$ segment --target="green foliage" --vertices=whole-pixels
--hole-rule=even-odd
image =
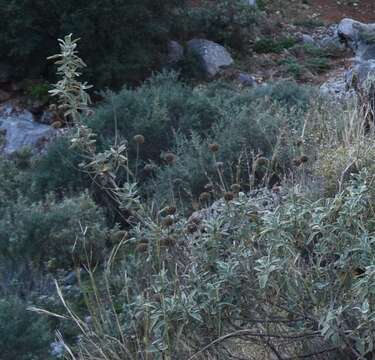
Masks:
[[[44,360],[51,359],[49,345],[53,339],[45,319],[30,311],[26,310],[27,304],[14,297],[8,297],[4,298],[0,298],[0,339],[1,359],[32,360]]]
[[[192,7],[181,17],[180,22],[176,25],[180,27],[178,32],[182,33],[203,34],[209,39],[226,45],[238,50],[246,50],[247,45],[254,36],[255,25],[259,17],[259,14],[257,9],[248,5],[245,0],[236,0],[232,1],[224,0],[219,0],[214,2],[207,0],[198,2],[197,6]]]
[[[35,160],[30,175],[32,179],[31,197],[35,199],[40,199],[45,193],[53,192],[60,194],[69,192],[73,193],[86,187],[88,187],[91,182],[87,174],[86,174],[79,169],[79,164],[82,160],[82,154],[78,151],[71,148],[68,135],[57,139],[49,145],[46,152],[39,158]]]
[[[154,353],[155,358],[174,356],[186,359],[202,348],[206,358],[230,348],[233,354],[240,356],[242,347],[250,348],[258,337],[266,336],[270,338],[264,346],[270,349],[283,345],[284,356],[312,357],[329,348],[339,358],[355,359],[373,354],[374,310],[374,213],[370,205],[373,199],[370,189],[374,177],[364,171],[334,198],[312,202],[302,194],[291,192],[278,207],[271,192],[263,191],[253,198],[241,194],[230,202],[218,202],[214,211],[202,214],[203,218],[187,222],[177,217],[167,228],[149,218],[144,225],[131,230],[131,240],[124,244],[117,265],[113,258],[105,279],[113,286],[103,290],[100,296],[107,299],[111,293],[112,305],[102,301],[89,308],[92,316],[97,316],[91,331],[83,333],[78,352],[88,354],[94,358],[100,350],[106,354],[113,350],[119,358],[131,358],[130,354]],[[228,342],[214,341],[229,334]],[[194,234],[190,231],[192,223],[195,227]],[[243,333],[253,335],[243,338]],[[273,324],[263,328],[264,323]]]
[[[270,38],[263,38],[256,41],[254,45],[254,51],[258,53],[279,53],[283,51],[284,49],[288,49],[292,47],[296,44],[296,39],[290,37],[287,37],[283,38],[276,39]]]
[[[81,112],[87,112],[91,101],[90,97],[87,92],[92,86],[81,82],[77,79],[81,75],[80,71],[87,66],[78,55],[77,46],[78,39],[72,39],[72,34],[71,34],[64,37],[64,39],[59,39],[60,53],[49,57],[48,60],[56,59],[55,64],[57,66],[57,75],[62,78],[55,84],[49,92],[52,97],[58,97],[59,108],[63,111],[65,119],[70,119],[74,122],[78,122],[79,118]]]
[[[3,20],[0,25],[0,50],[2,54],[6,54],[2,60],[15,67],[15,73],[22,77],[39,78],[55,72],[49,69],[46,57],[56,52],[56,39],[61,38],[67,34],[73,33],[82,39],[81,54],[86,60],[90,69],[87,73],[91,82],[100,85],[121,85],[125,82],[137,81],[160,63],[160,56],[168,36],[171,23],[178,23],[175,19],[174,11],[175,7],[183,7],[183,1],[169,0],[158,1],[152,0],[101,1],[69,0],[65,1],[47,0],[18,0],[10,2],[6,0],[0,0]]]
[[[321,20],[313,18],[307,18],[309,19],[299,20],[294,22],[294,25],[303,27],[309,29],[315,29],[315,28],[324,26],[324,22],[321,21]]]
[[[0,240],[0,256],[15,262],[33,262],[38,265],[49,260],[53,259],[57,265],[66,266],[78,261],[86,261],[84,247],[94,262],[98,260],[105,246],[107,227],[106,229],[104,214],[93,202],[87,194],[73,198],[65,198],[61,201],[56,200],[53,196],[49,196],[43,201],[31,204],[25,197],[20,197],[15,201],[1,208],[1,214],[0,227],[1,231]],[[86,225],[89,229],[85,231]]]
[[[34,100],[38,100],[42,102],[43,103],[47,103],[49,99],[49,95],[48,93],[49,89],[49,85],[45,83],[32,83],[30,82],[26,84],[26,87],[25,92],[27,96]]]
[[[114,138],[116,127],[118,136],[127,139],[134,154],[135,145],[132,140],[135,135],[142,134],[146,140],[145,145],[140,148],[140,156],[145,161],[149,160],[160,161],[160,153],[173,147],[176,132],[187,137],[193,131],[202,136],[212,135],[212,130],[219,122],[231,123],[238,116],[243,117],[254,112],[253,106],[262,99],[268,98],[288,107],[305,107],[310,100],[310,94],[311,90],[307,87],[299,86],[291,82],[282,82],[260,87],[254,90],[248,89],[240,91],[230,84],[223,82],[215,82],[193,88],[179,80],[176,73],[163,73],[153,77],[135,90],[125,88],[119,94],[107,93],[105,103],[97,108],[94,116],[87,119],[86,123],[99,137],[100,142],[104,144]]]

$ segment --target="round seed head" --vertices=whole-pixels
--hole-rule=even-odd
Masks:
[[[187,233],[192,234],[193,234],[198,231],[198,226],[196,224],[192,223],[188,224],[186,229]]]
[[[202,192],[199,197],[199,199],[201,202],[205,202],[209,200],[210,198],[210,194],[207,192]]]
[[[255,167],[262,166],[263,166],[267,165],[268,161],[268,159],[262,156],[261,156],[257,158],[255,162]]]
[[[216,153],[219,149],[219,145],[216,143],[212,143],[208,145],[209,149],[211,152]]]
[[[160,240],[160,245],[162,246],[169,247],[174,245],[176,241],[175,240],[174,238],[170,237],[166,237]]]
[[[236,183],[231,185],[231,190],[235,193],[239,193],[241,190],[241,185]]]
[[[148,244],[144,243],[140,243],[136,246],[136,250],[139,252],[146,252],[148,248]]]
[[[165,154],[164,158],[167,163],[171,165],[175,163],[177,158],[175,154],[170,152],[169,152]]]
[[[233,200],[234,198],[234,193],[230,191],[229,192],[225,192],[223,196],[226,202],[229,202]]]
[[[175,214],[177,210],[175,206],[170,206],[165,209],[165,213],[168,215],[173,215]]]
[[[140,134],[136,135],[133,137],[133,141],[134,140],[136,144],[140,145],[144,144],[145,140],[144,136]]]

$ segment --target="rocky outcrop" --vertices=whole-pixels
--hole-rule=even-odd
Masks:
[[[34,121],[33,116],[30,112],[25,110],[17,111],[10,105],[4,105],[0,110],[0,122],[1,140],[0,142],[1,152],[5,154],[10,155],[25,148],[27,148],[34,152],[39,152],[56,134],[56,130],[50,126],[38,123]]]
[[[340,75],[330,79],[321,86],[321,93],[325,95],[333,95],[335,98],[344,99],[355,96],[354,86],[361,88],[368,77],[375,77],[375,23],[369,24],[365,24],[349,18],[345,18],[337,25],[337,34],[342,43],[352,50],[355,55],[351,68],[343,70]]]
[[[338,27],[338,34],[342,41],[346,43],[354,52],[358,60],[364,61],[371,60],[375,60],[375,23],[371,24],[365,24],[354,20],[346,18],[341,21]]]
[[[190,53],[194,53],[197,57],[205,74],[209,77],[213,77],[219,72],[221,68],[226,67],[233,64],[233,60],[231,56],[227,50],[222,46],[214,42],[204,39],[191,39],[187,44],[187,48]]]

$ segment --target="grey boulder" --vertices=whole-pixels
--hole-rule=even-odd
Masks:
[[[42,124],[33,121],[33,115],[29,112],[25,110],[21,111],[16,111],[9,105],[8,105],[0,109],[0,130],[3,138],[1,150],[5,155],[10,155],[25,148],[31,149],[34,153],[40,151],[56,134],[56,130],[49,126]]]
[[[357,58],[361,60],[370,60],[375,59],[375,23],[369,24],[365,24],[355,20],[346,18],[339,23],[338,28],[338,35],[346,44],[349,47],[353,50]]]
[[[219,72],[222,67],[230,66],[234,62],[231,56],[227,50],[222,46],[214,42],[204,39],[191,39],[187,44],[187,48],[189,52],[194,53],[197,57],[201,65],[202,69],[208,77],[213,77]]]

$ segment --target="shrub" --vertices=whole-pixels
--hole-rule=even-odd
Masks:
[[[210,357],[229,349],[234,356],[244,355],[241,349],[253,350],[253,344],[259,344],[259,339],[266,336],[269,340],[260,343],[272,353],[282,348],[284,356],[312,357],[327,352],[341,358],[356,359],[360,356],[371,358],[374,350],[372,344],[374,301],[372,289],[374,282],[373,256],[374,214],[370,205],[373,199],[367,186],[373,179],[372,175],[364,172],[334,198],[312,202],[303,195],[293,192],[278,204],[271,192],[263,191],[253,198],[241,195],[229,202],[218,202],[216,207],[187,222],[176,218],[166,227],[148,218],[146,226],[131,230],[132,240],[125,244],[117,264],[113,258],[105,277],[112,287],[103,288],[101,299],[113,299],[113,303],[104,301],[92,302],[91,313],[96,319],[81,336],[77,353],[88,357],[113,352],[119,357],[129,358],[134,354],[152,353],[158,356],[187,358],[199,351],[202,357]],[[138,275],[141,266],[142,276]]]
[[[254,51],[258,53],[279,53],[283,51],[284,49],[288,49],[292,47],[296,44],[296,40],[293,38],[288,37],[284,38],[275,39],[271,38],[264,38],[256,41],[254,45]]]
[[[53,359],[50,355],[50,344],[53,339],[49,328],[45,319],[25,309],[28,305],[14,297],[7,297],[5,298],[0,298],[0,339],[1,359],[32,360],[42,360]]]
[[[375,172],[373,161],[375,154],[371,141],[364,139],[349,145],[341,145],[330,147],[323,149],[319,152],[318,159],[315,165],[315,174],[320,177],[322,177],[324,189],[327,196],[331,196],[341,189],[351,178],[353,174],[357,173],[365,168],[371,173]]]
[[[155,75],[136,90],[124,89],[117,94],[107,93],[105,97],[105,102],[97,108],[95,116],[87,119],[87,123],[99,137],[100,142],[103,146],[108,146],[116,133],[115,129],[117,128],[117,135],[128,140],[131,153],[130,158],[135,158],[135,145],[132,140],[135,135],[142,134],[145,138],[146,144],[140,148],[140,156],[145,162],[149,159],[159,162],[160,158],[160,153],[174,147],[175,132],[188,137],[192,130],[202,136],[212,135],[212,127],[224,119],[229,123],[236,116],[243,116],[243,113],[250,112],[253,104],[267,97],[289,107],[306,107],[310,99],[311,89],[291,82],[281,82],[256,88],[239,91],[235,86],[225,82],[214,82],[210,84],[198,86],[194,88],[179,80],[177,74],[172,72]]]
[[[56,139],[48,146],[45,153],[39,158],[35,160],[29,175],[32,180],[32,186],[28,194],[32,198],[36,200],[43,198],[45,194],[52,192],[62,195],[64,193],[74,193],[84,188],[88,187],[91,181],[87,175],[79,169],[79,164],[82,160],[82,155],[78,151],[71,148],[70,143],[69,136],[64,136]]]
[[[52,259],[59,266],[69,266],[75,262],[86,261],[86,250],[94,262],[99,260],[105,247],[107,229],[103,212],[93,203],[87,194],[73,198],[65,198],[61,201],[57,201],[53,196],[49,196],[43,202],[31,203],[26,199],[21,197],[1,210],[2,214],[0,222],[1,233],[0,238],[0,255],[16,263],[21,262],[32,262],[38,266],[44,262]],[[83,237],[82,233],[87,225],[88,230]]]
[[[155,195],[155,202],[172,201],[174,196],[181,200],[198,198],[199,194],[204,191],[204,185],[211,183],[221,189],[218,195],[229,189],[232,183],[241,183],[244,189],[249,189],[254,185],[252,177],[254,159],[259,153],[271,160],[281,128],[290,127],[296,130],[302,127],[303,115],[298,112],[288,112],[282,106],[263,100],[248,107],[222,107],[223,118],[217,122],[213,128],[211,137],[205,138],[194,133],[190,138],[177,136],[173,151],[177,156],[177,162],[172,166],[160,166],[156,172],[156,177],[149,182],[148,186]],[[219,150],[214,153],[209,151],[209,143],[218,144]],[[218,175],[217,163],[222,163],[223,167]],[[293,134],[288,132],[289,140],[293,144]]]
[[[178,33],[202,34],[209,39],[226,45],[238,50],[244,50],[249,42],[255,35],[255,26],[260,15],[256,8],[249,6],[246,1],[240,0],[229,1],[227,0],[219,0],[214,2],[207,0],[203,0],[196,6],[190,7],[181,19],[179,25]]]

